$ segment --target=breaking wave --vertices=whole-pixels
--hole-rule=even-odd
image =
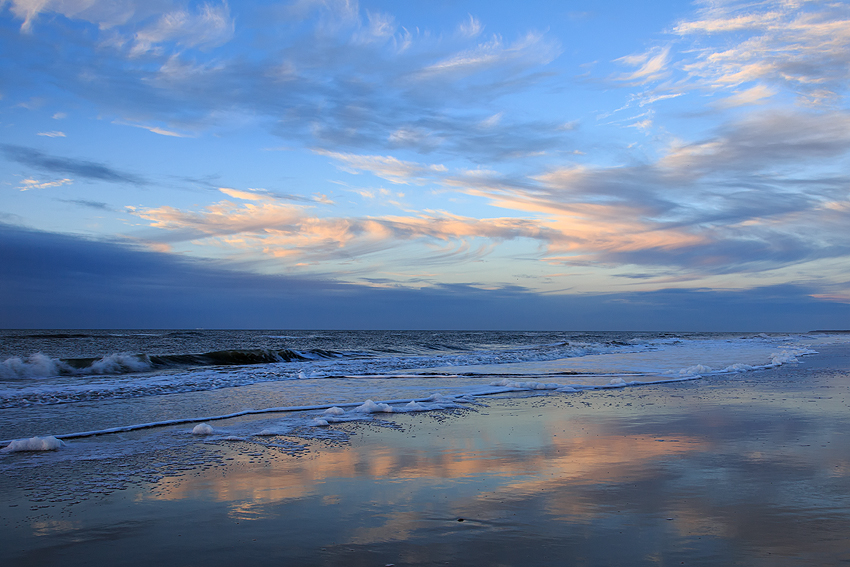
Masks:
[[[254,350],[225,350],[198,354],[154,355],[127,353],[116,353],[97,358],[80,358],[68,359],[52,358],[40,353],[36,353],[24,358],[20,357],[12,357],[0,363],[0,378],[7,379],[83,375],[110,375],[181,369],[192,367],[250,365],[324,359],[344,356],[340,353],[318,349],[308,351],[252,349]]]

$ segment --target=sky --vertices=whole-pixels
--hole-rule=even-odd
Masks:
[[[0,325],[10,327],[462,328],[601,330],[803,330],[850,327],[850,3],[828,1],[572,1],[568,2],[291,0],[244,2],[157,0],[0,0]]]

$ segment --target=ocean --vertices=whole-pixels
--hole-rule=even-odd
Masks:
[[[278,432],[301,426],[322,427],[333,423],[395,412],[434,411],[463,407],[496,395],[563,395],[593,389],[635,387],[649,383],[698,379],[718,374],[741,373],[798,361],[800,356],[816,352],[817,345],[846,340],[848,335],[827,333],[791,334],[614,332],[368,331],[180,330],[9,330],[0,332],[0,439],[5,447],[13,440],[50,436],[64,441],[177,424],[211,422],[238,414],[266,413],[278,422]],[[238,431],[238,435],[253,435],[258,431]]]
[[[711,525],[692,532],[674,530],[688,518],[738,518],[759,510],[757,525],[775,526],[777,506],[790,510],[789,494],[806,494],[787,522],[793,528],[828,511],[840,519],[832,533],[845,541],[847,459],[841,433],[846,426],[846,374],[817,367],[817,352],[846,352],[847,333],[470,332],[398,331],[17,330],[0,332],[0,500],[4,502],[2,537],[19,543],[20,564],[63,562],[71,551],[79,561],[132,562],[156,551],[166,564],[181,564],[181,553],[198,554],[203,564],[237,564],[246,550],[261,549],[265,563],[285,557],[299,564],[349,564],[355,556],[365,565],[378,548],[387,558],[369,564],[395,563],[411,546],[431,550],[412,564],[433,564],[433,552],[455,560],[475,544],[481,557],[512,550],[502,539],[514,533],[525,551],[556,545],[568,558],[584,543],[588,524],[606,543],[631,533],[630,547],[646,544],[682,560],[704,553],[704,564],[727,564],[743,555],[717,534],[738,534],[737,528]],[[595,541],[585,552],[609,562],[610,545]],[[705,552],[709,536],[721,542]],[[756,554],[776,549],[753,544]]]

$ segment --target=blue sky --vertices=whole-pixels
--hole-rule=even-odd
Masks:
[[[785,330],[847,326],[850,309],[850,116],[846,99],[850,69],[850,4],[818,1],[746,2],[370,2],[297,0],[293,2],[184,2],[165,0],[0,0],[0,235],[3,239],[2,308],[7,326],[158,326],[472,328],[631,328]]]

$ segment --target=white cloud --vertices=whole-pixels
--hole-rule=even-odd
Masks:
[[[207,48],[218,46],[230,40],[234,32],[235,24],[230,15],[229,5],[225,2],[219,5],[203,4],[197,12],[193,13],[186,10],[176,10],[162,15],[156,23],[141,30],[135,34],[135,42],[131,53],[138,54],[151,50],[157,44],[172,41],[182,46]]]
[[[165,136],[172,137],[185,138],[192,137],[191,135],[170,130],[155,126],[126,122],[118,120],[114,120],[112,123],[117,125],[130,126],[147,130],[153,133]]]
[[[444,166],[439,164],[429,165],[424,165],[413,162],[400,160],[391,156],[363,155],[334,152],[323,150],[314,150],[316,153],[330,157],[340,162],[343,169],[351,173],[366,171],[396,184],[422,184],[428,181],[433,175],[445,173],[448,169]]]
[[[776,90],[764,85],[757,85],[748,89],[738,92],[719,101],[716,105],[723,108],[728,108],[762,103],[766,100],[777,94]]]
[[[242,200],[255,201],[259,201],[270,200],[272,197],[268,194],[262,191],[258,192],[251,190],[247,191],[221,187],[219,191],[231,197]]]
[[[640,66],[637,70],[629,74],[621,76],[620,80],[642,84],[647,82],[659,80],[669,73],[668,65],[670,61],[670,52],[671,48],[669,45],[664,47],[656,47],[644,53],[631,55],[617,59],[616,61],[629,66]]]
[[[370,43],[384,41],[395,34],[396,28],[394,17],[388,14],[377,12],[367,12],[367,24],[359,28],[354,35],[352,40],[356,43]]]
[[[628,126],[629,127],[635,128],[641,131],[646,132],[650,130],[652,126],[653,122],[651,119],[647,119],[633,123]]]
[[[467,21],[466,20],[460,24],[459,29],[460,34],[466,37],[474,37],[478,35],[482,32],[484,27],[479,20],[470,14]]]
[[[801,94],[812,102],[827,102],[838,99],[850,79],[850,5],[843,3],[770,1],[761,3],[733,2],[706,2],[697,19],[679,23],[674,31],[684,37],[697,36],[702,42],[696,45],[695,57],[689,57],[683,66],[690,81],[706,86],[735,88],[752,81],[766,81],[773,85],[783,85],[788,91]],[[707,33],[716,35],[725,40],[718,45],[705,46]],[[738,91],[735,95],[740,100],[758,93],[757,86],[742,97]],[[738,101],[734,100],[728,104],[736,105]]]
[[[46,132],[41,132],[36,135],[42,136],[49,137],[66,137],[65,133],[60,131],[48,131]]]
[[[500,36],[494,35],[488,42],[479,44],[475,48],[463,51],[424,68],[419,73],[420,79],[445,74],[468,75],[490,67],[509,65],[521,62],[526,63],[546,64],[552,61],[560,52],[560,48],[556,43],[545,40],[543,35],[538,33],[529,33],[512,44],[506,46]]]
[[[686,93],[678,92],[679,93],[661,94],[654,94],[640,99],[639,106],[641,107],[652,104],[659,101],[677,98],[684,95]]]
[[[57,187],[72,183],[72,179],[66,178],[53,181],[45,182],[30,178],[28,178],[21,181],[19,188],[21,191],[25,191],[35,189],[41,189]]]
[[[149,9],[144,6],[152,4],[143,0],[3,0],[0,5],[8,3],[13,14],[18,18],[24,20],[21,26],[22,33],[32,33],[34,24],[40,14],[47,13],[56,13],[71,19],[77,19],[86,21],[96,24],[102,29],[108,28],[126,23],[139,11],[146,13]]]
[[[674,29],[674,33],[685,35],[696,33],[713,33],[762,29],[780,23],[783,15],[779,12],[772,11],[760,14],[753,14],[733,15],[729,13],[731,6],[718,3],[705,3],[710,7],[704,10],[704,18],[700,20],[680,22]],[[745,4],[741,7],[752,8],[753,4]]]
[[[498,126],[504,116],[504,112],[499,112],[483,120],[479,123],[480,127],[487,129],[493,127]]]

